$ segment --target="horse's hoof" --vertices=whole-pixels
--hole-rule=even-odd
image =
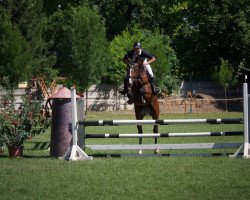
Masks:
[[[160,152],[160,150],[159,149],[155,149],[154,152],[154,154],[159,154]]]
[[[139,150],[139,154],[142,154],[142,150]]]

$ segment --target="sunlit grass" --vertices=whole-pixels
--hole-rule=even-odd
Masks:
[[[139,158],[135,157],[119,158],[105,158],[95,157],[93,161],[85,161],[71,162],[49,157],[50,129],[46,133],[35,137],[25,143],[24,158],[10,159],[5,148],[4,156],[0,158],[0,200],[31,199],[57,199],[61,200],[68,199],[122,199],[126,200],[131,199],[141,200],[164,199],[189,199],[199,199],[203,200],[218,199],[237,199],[245,200],[249,199],[250,189],[250,172],[249,170],[250,160],[246,159],[231,159],[226,156],[214,157],[147,157]],[[243,125],[192,125],[188,126],[182,125],[175,125],[160,127],[160,132],[181,132],[204,131],[222,131],[243,130]],[[243,137],[239,136],[237,137],[212,137],[190,138],[163,138],[159,139],[159,143],[178,143],[207,142],[211,141],[222,142],[235,142],[242,141]],[[234,118],[241,117],[241,113],[215,113],[217,114],[194,115],[163,115],[160,119],[187,118]],[[127,113],[124,117],[123,113],[107,112],[101,112],[99,113],[89,113],[86,119],[134,119],[133,113]],[[87,127],[86,132],[90,132],[105,133],[120,132],[137,133],[136,127],[127,126],[117,127],[97,127],[96,128]],[[137,139],[97,139],[85,142],[91,143],[138,143]],[[151,132],[152,126],[145,126],[145,132]],[[145,139],[144,143],[153,143],[153,139]],[[137,154],[137,151],[130,151],[126,153],[132,153]],[[125,154],[126,152],[112,152]],[[169,153],[167,150],[162,153]]]

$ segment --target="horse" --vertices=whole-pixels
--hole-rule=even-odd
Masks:
[[[159,104],[157,96],[153,96],[151,86],[149,79],[149,75],[147,71],[143,65],[143,61],[139,58],[138,61],[132,64],[128,64],[129,76],[129,80],[127,84],[128,94],[127,92],[128,97],[133,99],[135,114],[137,120],[142,120],[145,116],[150,115],[154,120],[158,120],[159,118],[160,111],[159,110]],[[138,134],[142,134],[143,132],[142,125],[137,125],[138,133]],[[154,125],[153,131],[154,133],[158,133],[158,125]],[[159,153],[159,149],[155,148],[154,153]],[[139,138],[139,144],[142,144],[142,138]],[[155,138],[155,144],[157,144],[157,138]],[[142,150],[139,150],[139,154],[142,154]]]

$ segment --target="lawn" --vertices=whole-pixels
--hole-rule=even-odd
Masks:
[[[4,156],[0,158],[0,200],[32,199],[140,199],[209,199],[240,199],[242,200],[250,198],[250,160],[241,158],[233,159],[223,156],[205,156],[151,157],[135,157],[131,156],[122,158],[110,157],[106,158],[100,157],[96,157],[91,161],[71,161],[71,162],[49,157],[49,152],[48,147],[50,139],[50,129],[46,133],[35,137],[25,143],[24,158],[8,159],[6,148]],[[243,125],[199,125],[182,125],[160,126],[160,132],[181,132],[204,131],[239,131],[243,130]],[[243,142],[243,136],[233,136],[229,137],[212,137],[190,138],[163,138],[159,139],[159,143],[181,143],[204,142]],[[195,118],[237,118],[242,117],[242,113],[215,113],[211,114],[180,114],[162,115],[160,119]],[[87,116],[88,120],[107,119],[134,119],[133,113],[123,112],[89,112]],[[136,127],[127,126],[117,127],[108,127],[87,127],[86,133],[136,133]],[[102,143],[110,144],[119,143],[138,143],[137,139],[94,139],[90,141],[86,141],[87,144]],[[126,155],[126,153],[138,155],[136,151],[120,152],[107,152],[106,153]],[[145,133],[152,132],[152,126],[145,126]],[[101,153],[86,149],[87,154],[96,154]],[[143,143],[152,143],[154,139],[145,139]],[[224,150],[228,153],[233,153],[236,149]],[[166,150],[161,153],[171,153]]]

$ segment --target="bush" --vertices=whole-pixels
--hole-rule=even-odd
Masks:
[[[176,75],[174,81],[168,82],[169,78],[174,76],[178,70],[179,64],[178,60],[174,51],[170,46],[170,40],[168,36],[160,32],[159,30],[151,31],[144,29],[139,29],[137,26],[130,31],[128,30],[122,32],[121,34],[114,38],[114,40],[110,42],[109,49],[111,59],[107,70],[108,74],[106,75],[105,80],[112,83],[120,85],[122,82],[125,75],[126,67],[122,61],[123,56],[130,50],[132,49],[132,46],[135,41],[139,41],[142,43],[142,47],[144,48],[156,57],[156,61],[152,65],[152,69],[156,78],[157,85],[163,88],[168,88],[171,92],[175,87],[176,83],[179,81]]]
[[[0,103],[0,143],[5,143],[8,147],[13,146],[22,146],[24,141],[33,136],[37,134],[43,133],[48,127],[50,123],[50,119],[48,115],[44,115],[41,111],[41,102],[35,95],[28,92],[22,96],[22,102],[18,108],[16,107],[14,93],[14,89],[6,89],[4,90],[0,88],[0,90],[3,94]]]

